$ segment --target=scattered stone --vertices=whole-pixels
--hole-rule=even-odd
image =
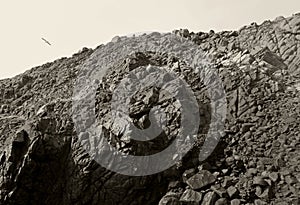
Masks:
[[[232,198],[238,194],[238,190],[233,186],[230,186],[227,190],[227,192],[230,198]]]
[[[262,193],[262,188],[260,186],[256,186],[256,191],[255,192],[256,196],[258,196],[259,197]]]
[[[249,168],[247,171],[247,175],[251,176],[255,176],[258,172],[259,171],[255,168]]]
[[[181,205],[180,201],[179,200],[179,195],[177,193],[169,192],[159,201],[159,205]]]
[[[196,174],[188,179],[186,182],[192,189],[197,190],[202,188],[208,185],[213,184],[216,180],[215,176],[210,173],[209,171],[205,170],[200,170],[199,173]]]
[[[208,194],[207,192],[203,198],[203,200],[201,204],[202,205],[214,205],[217,200],[217,196],[215,192],[208,192]]]
[[[195,173],[195,169],[188,169],[190,170],[186,170],[183,174],[182,177],[184,182],[185,182],[191,177],[194,175],[195,175],[196,171]]]
[[[212,187],[211,185],[211,190],[212,190],[217,194],[219,194],[217,195],[221,198],[226,197],[227,193],[226,189],[222,187],[219,185],[213,185]]]
[[[231,201],[231,205],[240,205],[241,204],[241,200],[239,199],[234,199],[232,200]]]
[[[231,187],[234,183],[234,181],[232,177],[226,176],[224,177],[224,181],[221,185],[223,186],[221,187],[228,188],[230,185]]]
[[[274,182],[278,182],[277,181],[279,177],[278,173],[277,172],[273,172],[269,174],[269,178]]]
[[[125,205],[152,204],[189,204],[228,204],[227,200],[232,199],[230,204],[298,204],[298,197],[300,186],[299,162],[300,138],[299,123],[300,59],[299,55],[300,41],[300,13],[290,17],[281,17],[274,21],[266,21],[260,25],[254,23],[232,32],[201,32],[195,33],[185,29],[174,31],[174,35],[154,33],[131,37],[115,37],[109,44],[100,46],[95,49],[85,49],[69,58],[64,58],[36,67],[10,79],[0,80],[0,148],[1,157],[0,170],[0,204],[51,204],[121,204]],[[185,60],[168,53],[142,52],[122,53],[125,57],[109,66],[104,78],[92,80],[92,84],[98,86],[93,104],[96,109],[84,108],[81,123],[89,126],[94,122],[85,115],[92,112],[103,127],[103,137],[118,151],[137,156],[156,154],[166,149],[181,131],[180,119],[182,119],[181,107],[173,96],[159,88],[150,87],[143,89],[137,89],[134,95],[124,103],[128,102],[129,120],[142,131],[153,125],[149,112],[156,106],[162,108],[161,112],[167,114],[166,125],[160,135],[147,143],[130,139],[130,130],[124,134],[124,126],[117,123],[111,112],[112,96],[120,92],[114,92],[123,81],[128,79],[124,85],[125,91],[136,86],[131,83],[130,72],[140,68],[143,78],[153,71],[152,65],[174,72],[189,84],[194,93],[199,106],[201,121],[199,128],[199,136],[195,136],[195,147],[180,161],[173,167],[163,173],[140,177],[133,177],[119,174],[106,169],[91,159],[86,149],[95,154],[102,149],[90,140],[92,132],[80,129],[75,131],[72,106],[74,99],[74,83],[85,81],[85,77],[93,73],[93,68],[99,67],[107,45],[111,51],[123,43],[138,46],[140,42],[146,42],[145,37],[160,39],[164,42],[169,42],[176,34],[182,42],[184,37],[190,44],[199,45],[199,51],[206,63],[194,69]],[[223,94],[214,89],[215,93],[207,93],[207,89],[198,74],[205,73],[206,67],[215,69],[224,87],[227,103],[224,135],[210,156],[203,162],[199,162],[199,149],[203,144],[213,119],[219,119],[218,112],[214,117],[210,106],[213,96],[215,105],[222,106],[218,99]],[[83,96],[88,88],[81,87]],[[164,80],[171,76],[165,75]]]
[[[200,193],[190,189],[187,189],[183,194],[180,199],[180,202],[183,202],[184,204],[193,205],[197,205],[201,202],[202,198],[202,193]]]
[[[226,160],[226,164],[229,166],[233,165],[235,162],[235,161],[234,157],[227,157]]]
[[[271,193],[269,188],[266,188],[261,195],[259,195],[260,198],[266,201],[269,201],[270,197],[271,197]]]
[[[253,184],[256,185],[264,186],[268,186],[268,183],[261,177],[254,177]]]
[[[229,203],[227,199],[225,198],[222,198],[218,199],[215,203],[215,205],[229,205]]]
[[[255,205],[267,205],[268,203],[263,201],[259,199],[256,199],[254,202]]]
[[[289,175],[285,177],[285,182],[288,184],[292,185],[298,183],[298,179],[297,181],[296,177]]]

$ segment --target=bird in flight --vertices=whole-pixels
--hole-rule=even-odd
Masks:
[[[3,167],[6,160],[6,152],[4,151],[1,156],[0,159],[1,157],[0,162],[0,166],[2,166]]]
[[[41,38],[42,40],[50,46],[51,46],[51,43],[44,38]]]

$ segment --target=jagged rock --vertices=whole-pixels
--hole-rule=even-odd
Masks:
[[[185,183],[190,177],[191,177],[196,174],[194,167],[193,169],[186,170],[183,174],[182,178]]]
[[[232,198],[238,194],[238,190],[233,186],[230,186],[227,190],[228,195],[231,199]]]
[[[219,185],[213,185],[212,187],[211,185],[211,190],[212,190],[217,194],[219,195],[217,196],[221,197],[219,198],[226,197],[227,193],[225,188],[224,188]]]
[[[217,200],[217,196],[215,192],[209,192],[205,194],[202,201],[201,205],[211,205],[215,204],[215,203]]]
[[[269,48],[267,47],[265,47],[258,52],[254,54],[254,56],[260,58],[264,61],[268,63],[274,67],[276,69],[284,70],[287,69],[287,65],[283,63],[283,60],[278,56],[275,53],[271,52]],[[273,70],[274,73],[277,70]]]
[[[222,183],[222,187],[227,188],[230,186],[232,186],[234,183],[234,179],[232,177],[226,176],[224,178],[224,182]]]
[[[271,196],[271,192],[269,188],[267,188],[259,195],[259,199],[260,198],[266,201],[270,201],[269,200]]]
[[[216,180],[215,176],[208,171],[206,170],[200,170],[198,173],[189,178],[186,182],[192,189],[197,190],[214,183]]]
[[[80,69],[90,57],[95,55],[104,45],[100,46],[93,50],[85,48],[70,58],[63,58],[34,68],[13,78],[0,80],[0,169],[0,204],[95,204],[170,204],[195,203],[210,204],[225,204],[230,200],[231,205],[247,204],[297,204],[300,177],[299,172],[299,121],[300,111],[299,107],[300,73],[299,65],[300,27],[300,14],[288,18],[281,17],[271,21],[266,21],[260,25],[254,23],[235,31],[196,33],[181,29],[173,33],[198,45],[210,67],[216,70],[223,83],[228,103],[224,134],[217,147],[205,162],[199,162],[199,152],[212,120],[219,116],[212,116],[209,96],[198,76],[202,68],[192,70],[183,59],[167,54],[151,51],[128,54],[124,60],[115,63],[106,74],[105,79],[92,81],[97,86],[95,113],[100,122],[105,128],[105,136],[111,145],[120,151],[131,154],[153,154],[165,149],[174,139],[180,128],[180,106],[172,105],[174,99],[166,93],[155,88],[140,90],[130,99],[129,114],[135,126],[144,129],[150,125],[148,115],[150,109],[158,104],[164,106],[170,118],[165,133],[147,145],[131,140],[115,127],[110,115],[112,95],[121,79],[129,72],[144,66],[153,65],[175,72],[190,84],[198,103],[201,117],[200,132],[194,147],[181,161],[165,172],[150,176],[136,177],[125,176],[108,170],[102,167],[85,152],[83,146],[90,147],[88,132],[75,132],[72,118],[72,97],[74,84]],[[110,45],[118,44],[129,37],[115,37]],[[159,33],[148,34],[163,38],[167,42],[167,37]],[[140,73],[144,75],[152,69],[147,68]],[[85,124],[93,123],[88,119],[82,118]],[[92,59],[89,63],[93,66],[99,66]],[[88,75],[88,69],[82,73]],[[185,183],[193,189],[185,187]],[[225,188],[228,194],[223,193]],[[136,36],[132,40],[140,38]]]
[[[231,202],[231,205],[240,205],[241,204],[241,200],[239,199],[235,199],[231,200],[230,204]]]
[[[170,193],[168,193],[159,201],[159,205],[179,205],[181,204],[179,200],[179,195],[176,193],[168,192]]]
[[[289,175],[285,177],[285,182],[288,184],[292,184],[290,185],[298,183],[298,179],[297,181],[296,177]]]
[[[269,174],[269,178],[274,182],[276,182],[277,181],[279,176],[278,177],[278,173],[274,172],[273,172]]]
[[[255,205],[267,205],[268,203],[259,199],[256,199],[254,202]]]
[[[227,199],[225,198],[222,198],[218,199],[215,203],[215,205],[228,205],[229,203]]]
[[[188,205],[197,205],[201,202],[202,198],[202,193],[197,192],[193,190],[187,189],[182,195],[180,199],[180,203],[181,202]]]
[[[254,185],[267,186],[268,186],[268,183],[261,177],[254,177],[253,182]]]

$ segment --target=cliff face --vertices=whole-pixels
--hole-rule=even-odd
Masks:
[[[203,138],[199,135],[194,147],[179,163],[163,172],[153,175],[136,177],[119,174],[108,170],[101,166],[88,155],[84,148],[85,133],[79,133],[75,130],[72,115],[72,106],[73,88],[82,66],[102,49],[103,45],[93,50],[85,48],[70,58],[63,58],[32,69],[13,78],[0,81],[0,151],[1,155],[0,168],[0,204],[165,204],[265,204],[299,204],[300,166],[299,94],[300,90],[300,14],[287,18],[279,17],[272,21],[265,21],[262,25],[252,24],[237,31],[194,33],[187,30],[175,30],[173,34],[193,42],[222,80],[226,94],[227,106],[227,115],[225,123],[225,132],[217,147],[209,158],[202,162],[198,160],[199,148],[203,143]],[[148,144],[123,140],[125,136],[116,136],[111,128],[113,124],[109,115],[112,91],[126,74],[133,70],[151,65],[173,71],[184,78],[194,92],[198,102],[201,119],[200,133],[206,133],[213,118],[207,94],[199,76],[182,60],[168,53],[149,52],[125,53],[126,58],[110,68],[106,75],[106,81],[96,81],[98,88],[95,107],[97,117],[106,127],[106,137],[112,145],[123,152],[137,155],[158,153],[168,146],[180,128],[178,121],[182,117],[178,108],[171,97],[167,97],[155,88],[142,89],[134,95],[129,112],[133,123],[140,128],[148,127],[148,109],[157,104],[165,105],[165,109],[169,116],[167,123],[169,129]],[[123,40],[132,41],[145,36],[115,38],[113,44],[117,44]],[[169,40],[169,35],[155,33],[148,36],[157,36],[165,42]],[[142,74],[147,72],[146,67]]]

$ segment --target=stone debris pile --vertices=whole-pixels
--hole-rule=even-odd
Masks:
[[[85,48],[70,58],[63,58],[32,69],[13,78],[0,80],[0,204],[108,204],[137,205],[141,204],[178,205],[203,205],[276,204],[287,205],[300,203],[300,103],[299,99],[300,95],[300,13],[287,18],[279,17],[272,21],[266,21],[260,25],[254,23],[237,31],[213,32],[191,32],[186,29],[177,30],[172,33],[195,43],[223,82],[227,101],[227,115],[224,135],[213,153],[204,161],[199,162],[199,151],[204,141],[203,135],[198,135],[195,145],[179,163],[164,172],[148,176],[136,177],[122,175],[108,170],[98,164],[84,151],[83,144],[89,144],[89,132],[76,133],[72,119],[72,101],[73,87],[81,65],[97,51],[102,45],[94,50]],[[128,72],[151,65],[174,71],[190,85],[197,99],[201,121],[198,133],[205,134],[208,130],[212,117],[209,97],[195,70],[191,69],[184,61],[170,54],[149,51],[127,54],[126,59],[115,64],[106,74],[106,81],[96,81],[97,89],[95,108],[96,115],[106,131],[104,135],[111,145],[123,152],[136,155],[157,153],[164,149],[173,141],[180,129],[180,106],[170,94],[153,86],[138,91],[130,101],[129,115],[135,126],[145,130],[149,125],[149,109],[160,104],[168,115],[166,121],[166,129],[156,138],[147,143],[131,140],[125,135],[118,131],[110,114],[110,103],[113,91]],[[168,41],[164,34],[155,33],[146,35],[156,35]],[[117,37],[111,43],[119,43],[124,37]]]

